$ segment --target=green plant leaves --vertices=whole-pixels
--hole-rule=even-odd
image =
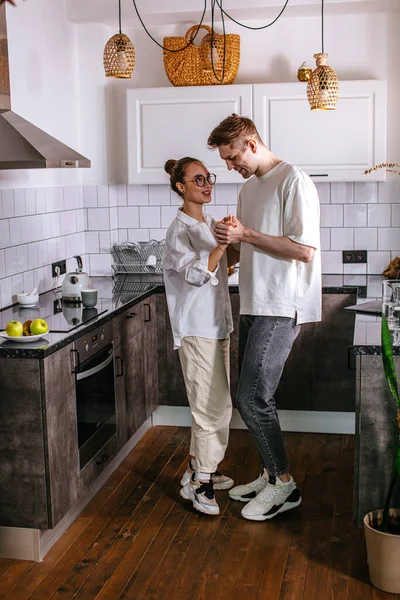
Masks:
[[[386,317],[382,313],[382,326],[381,330],[382,338],[382,357],[385,376],[393,399],[398,409],[400,410],[400,403],[397,380],[393,356],[391,336]]]

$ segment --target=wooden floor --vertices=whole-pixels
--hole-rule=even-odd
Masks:
[[[216,492],[221,511],[220,517],[207,517],[194,512],[190,504],[179,497],[179,479],[186,466],[189,441],[189,429],[153,426],[41,563],[0,559],[0,598],[10,600],[78,599],[83,600],[145,599],[176,600],[224,599],[229,600],[339,600],[400,599],[400,597],[378,591],[369,584],[363,535],[352,523],[353,436],[287,433],[285,437],[295,479],[302,490],[303,502],[299,508],[262,523],[246,521],[240,515],[241,503],[230,501],[226,492]],[[258,457],[248,431],[234,430],[223,468],[239,483],[257,477],[259,469]]]

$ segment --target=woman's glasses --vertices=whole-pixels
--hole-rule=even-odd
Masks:
[[[210,185],[214,185],[216,181],[216,175],[212,173],[208,173],[206,177],[203,175],[196,175],[193,180],[191,180],[196,186],[200,187],[204,187],[207,181]]]

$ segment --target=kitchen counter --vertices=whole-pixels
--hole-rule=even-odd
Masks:
[[[78,325],[71,331],[56,332],[52,329],[61,329],[69,327],[68,323],[79,322],[82,318],[82,307],[64,306],[62,312],[55,314],[55,305],[60,302],[61,294],[60,289],[50,291],[40,296],[39,304],[33,309],[22,308],[17,304],[0,311],[0,331],[11,320],[16,319],[22,322],[28,319],[43,318],[50,321],[50,332],[36,342],[19,343],[6,341],[0,343],[0,358],[19,358],[42,359],[59,350],[85,334],[106,323],[122,312],[139,303],[155,293],[165,291],[161,281],[134,283],[133,290],[120,293],[113,293],[114,283],[112,277],[92,277],[93,285],[99,292],[99,299],[96,307],[98,316],[94,316],[87,322]],[[357,288],[358,303],[365,302],[379,297],[383,276],[371,275],[350,276],[346,275],[323,275],[323,294],[342,294],[351,293]],[[356,314],[353,353],[375,355],[380,354],[380,317],[361,314]],[[230,293],[238,293],[236,273],[230,281]],[[400,346],[394,346],[394,354],[400,355]],[[53,327],[55,319],[57,324]]]

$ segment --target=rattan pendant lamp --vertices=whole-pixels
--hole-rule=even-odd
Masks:
[[[121,0],[118,0],[119,12],[119,33],[109,39],[105,46],[103,56],[103,61],[106,77],[119,78],[131,78],[135,64],[135,50],[130,38],[121,32]]]
[[[322,52],[313,55],[316,60],[317,67],[312,73],[307,85],[307,95],[311,110],[335,110],[337,104],[339,89],[339,83],[338,78],[333,69],[326,64],[327,55],[324,51],[324,0],[321,0],[321,18],[322,40]]]

